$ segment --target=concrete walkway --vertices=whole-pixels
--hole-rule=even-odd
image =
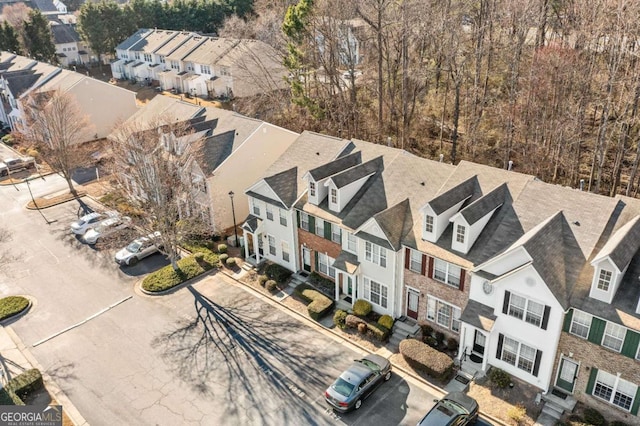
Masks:
[[[43,369],[25,346],[21,340],[13,331],[10,327],[0,327],[0,363],[2,367],[2,385],[4,386],[10,379],[31,368],[35,368],[41,371],[46,388],[50,395],[62,406],[64,412],[76,426],[89,425],[71,401]]]

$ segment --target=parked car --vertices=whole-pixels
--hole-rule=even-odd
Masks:
[[[8,175],[10,171],[13,171],[25,168],[35,168],[36,165],[34,157],[24,157],[20,158],[8,158],[0,162],[0,176],[4,176]]]
[[[345,412],[360,408],[363,400],[367,398],[382,382],[387,381],[391,378],[391,365],[389,361],[380,355],[371,354],[359,360],[355,360],[353,364],[341,374],[325,392],[325,399],[336,411]]]
[[[103,214],[96,212],[92,212],[81,217],[76,221],[72,222],[70,226],[72,232],[77,235],[82,235],[89,229],[95,226],[99,222],[104,219]]]
[[[124,248],[118,251],[115,256],[115,261],[121,265],[135,265],[138,261],[159,251],[159,243],[158,239],[160,235],[159,231],[136,239]]]
[[[83,239],[86,243],[91,245],[96,244],[99,239],[129,226],[131,222],[130,218],[126,216],[122,217],[112,217],[99,222],[95,227],[90,229],[83,235]]]
[[[474,425],[478,418],[479,406],[476,400],[461,392],[453,392],[448,394],[440,400],[434,400],[436,404],[416,426],[446,426],[450,425],[461,426]]]

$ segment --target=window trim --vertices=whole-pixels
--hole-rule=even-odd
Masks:
[[[459,224],[457,225],[456,226],[456,242],[459,243],[463,244],[465,243],[466,235],[466,227],[463,225]]]
[[[434,257],[433,264],[433,271],[432,278],[437,281],[445,284],[455,288],[460,288],[460,283],[462,276],[462,267],[448,262],[444,260]],[[444,280],[437,277],[436,276],[437,269],[436,266],[438,262],[442,262],[446,265],[445,274]],[[449,277],[451,276],[450,271],[451,266],[458,268],[459,272],[457,279],[457,283],[450,282]]]
[[[627,332],[627,328],[623,326],[610,321],[606,321],[605,330],[604,328],[602,339],[600,345],[605,348],[620,353],[624,344],[624,341],[626,337]],[[619,340],[620,342],[619,348],[615,348],[610,346],[605,345],[605,341],[608,337],[611,339]],[[616,336],[607,333],[610,326],[615,329],[619,329],[622,330],[622,336],[620,339]]]
[[[427,311],[425,315],[426,320],[437,324],[438,326],[459,334],[461,329],[461,322],[460,318],[462,313],[461,309],[457,306],[432,295],[428,293],[427,298]],[[442,324],[439,320],[440,309],[439,308],[440,304],[448,307],[450,311],[448,325]]]
[[[603,268],[600,268],[596,284],[596,288],[601,291],[608,292],[611,286],[613,276],[613,272]],[[608,275],[607,277],[603,277],[603,275]]]
[[[413,272],[421,274],[422,273],[423,253],[417,250],[411,249],[410,250],[410,251],[409,269]],[[419,257],[419,261],[414,259],[414,255],[415,253]],[[417,264],[417,268],[415,267],[414,266],[414,262]]]
[[[603,370],[598,370],[593,386],[593,390],[591,391],[591,395],[598,399],[627,412],[630,412],[635,402],[638,389],[638,385],[627,380],[621,378],[619,374],[615,375]],[[619,390],[620,381],[623,381],[636,387],[634,394],[630,395]],[[627,408],[615,403],[617,394],[620,394],[630,399],[629,408]],[[600,395],[596,394],[598,386],[609,388],[611,390],[609,400]],[[605,384],[606,377],[600,377],[600,373],[613,377],[614,381],[613,385]]]
[[[365,276],[363,279],[363,297],[371,303],[378,306],[382,307],[384,309],[388,309],[389,303],[389,286],[388,286],[377,281],[371,279]],[[371,297],[372,289],[372,282],[379,286],[379,290],[378,299],[380,303],[373,301]],[[385,291],[383,293],[383,287]],[[384,300],[384,304],[382,303]]]
[[[584,339],[588,339],[588,338],[591,328],[593,317],[592,315],[585,312],[574,309],[573,312],[571,323],[569,329],[569,333],[576,336]],[[576,314],[577,312],[581,314],[583,314],[589,317],[588,324],[586,327],[587,331],[585,336],[581,336],[581,335],[574,332],[573,329],[574,323],[576,320]],[[586,325],[581,323],[576,323],[580,326],[584,327]]]
[[[425,232],[429,233],[433,233],[435,220],[434,216],[430,215],[425,215]]]

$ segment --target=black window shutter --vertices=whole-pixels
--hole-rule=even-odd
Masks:
[[[605,328],[606,328],[606,321],[593,317],[588,337],[586,338],[591,342],[599,345],[601,344]]]
[[[459,288],[460,291],[464,291],[465,274],[465,270],[463,269],[461,269],[460,277]]]
[[[308,227],[307,231],[312,232],[310,233],[315,233],[315,217],[310,215],[308,215]]]
[[[564,319],[563,330],[563,331],[568,332],[570,331],[571,323],[572,323],[573,309],[570,309],[565,315]]]
[[[592,394],[593,389],[596,379],[598,373],[598,369],[592,366],[591,370],[586,389],[586,393],[590,395]]]
[[[411,252],[409,248],[405,248],[405,269],[409,269],[410,267],[410,262]]]
[[[296,210],[297,226],[299,229],[301,224],[300,215],[300,211]]]
[[[324,224],[324,238],[328,240],[331,240],[332,236],[332,224],[329,222],[325,221]],[[322,219],[317,219],[320,220]]]
[[[314,271],[318,271],[319,270],[318,265],[319,264],[318,259],[318,252],[316,251],[314,251],[314,255],[315,263]]]
[[[533,375],[537,377],[538,375],[540,364],[541,357],[542,355],[542,351],[538,350],[537,349],[536,353],[534,365],[533,370]]]
[[[507,315],[509,306],[510,300],[510,293],[509,291],[505,291],[505,295],[503,303],[503,308],[502,312]]]
[[[550,310],[550,306],[546,305],[545,304],[541,327],[544,330],[546,330],[548,325],[549,316]]]
[[[501,359],[501,354],[503,345],[504,337],[502,334],[499,334],[497,349],[496,356],[497,359]]]

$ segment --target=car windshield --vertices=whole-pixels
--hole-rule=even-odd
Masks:
[[[446,400],[442,400],[442,405],[448,409],[452,412],[458,414],[467,414],[467,410],[463,407],[457,403],[453,401],[445,399]]]
[[[87,221],[82,219],[80,219],[75,223],[79,226],[83,226]]]
[[[341,378],[338,378],[331,386],[335,391],[344,396],[348,396],[351,395],[352,391],[353,391],[354,385],[346,381]]]
[[[371,369],[371,370],[378,371],[381,369],[379,365],[378,365],[372,361],[366,359],[362,359],[357,362],[359,362],[365,365]]]
[[[142,242],[137,240],[127,246],[127,251],[131,252],[132,253],[137,253],[140,249],[142,245]]]

